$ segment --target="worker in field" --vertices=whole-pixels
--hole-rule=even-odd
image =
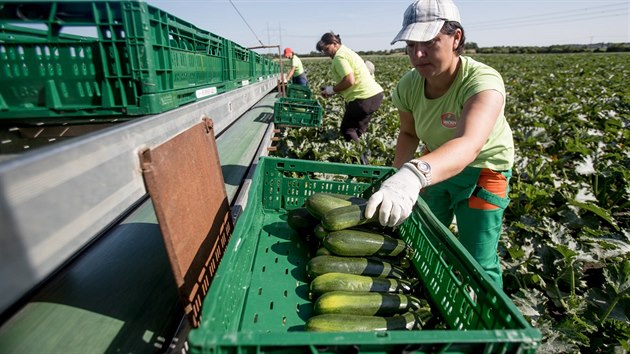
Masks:
[[[383,98],[383,89],[374,79],[364,61],[360,56],[341,42],[340,36],[331,32],[324,34],[316,45],[317,50],[332,58],[332,75],[337,84],[321,87],[321,93],[323,97],[328,98],[336,94],[340,94],[346,102],[345,111],[340,128],[340,132],[346,141],[354,141],[359,143],[361,135],[367,132],[372,115],[381,105]],[[361,156],[361,164],[368,164],[367,154],[365,151]]]
[[[400,225],[411,213],[420,193],[438,219],[446,226],[450,225],[455,215],[458,224],[459,240],[498,286],[502,287],[502,275],[497,250],[505,210],[508,204],[508,185],[514,160],[514,146],[512,132],[504,115],[506,93],[501,75],[495,69],[460,54],[464,51],[465,37],[458,9],[451,0],[419,0],[413,2],[404,13],[402,28],[391,43],[405,41],[407,54],[414,69],[404,74],[392,93],[392,102],[398,108],[400,124],[393,165],[400,170],[382,184],[379,190],[370,197],[365,214],[369,218],[378,211],[380,224],[390,226]],[[421,153],[416,153],[420,142],[424,144]]]
[[[285,77],[285,81],[287,81],[286,77],[287,78],[291,78],[293,84],[297,84],[307,86],[308,84],[307,76],[302,63],[298,56],[293,52],[291,48],[284,48],[284,57],[291,60],[291,68]]]

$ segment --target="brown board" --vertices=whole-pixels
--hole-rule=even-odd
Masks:
[[[229,206],[211,120],[204,117],[204,120],[160,145],[141,151],[140,157],[143,176],[148,192],[151,197],[174,275],[189,323],[195,328],[199,325],[201,306],[223,254],[233,229]]]

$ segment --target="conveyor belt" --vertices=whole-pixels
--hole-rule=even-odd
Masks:
[[[217,137],[217,145],[226,187],[228,199],[232,202],[243,181],[243,177],[253,162],[253,158],[257,151],[251,151],[253,143],[265,140],[269,141],[270,137],[265,137],[273,120],[273,107],[277,94],[271,94],[263,98],[260,102],[237,121],[234,125]],[[258,155],[267,151],[258,152]]]
[[[182,322],[183,314],[155,214],[150,200],[146,200],[121,222],[111,229],[54,277],[26,304],[0,328],[0,352],[41,352],[44,348],[66,353],[106,353],[113,352],[148,353],[170,350],[183,344],[187,328]],[[257,157],[266,152],[276,94],[271,92],[237,120],[224,127],[216,139],[228,197],[232,204],[239,199],[238,193],[248,175],[248,170]]]
[[[140,169],[138,154],[142,149],[158,145],[199,122],[204,117],[213,118],[215,134],[220,135],[257,102],[271,92],[276,85],[276,79],[272,78],[161,114],[135,120],[57,144],[24,153],[18,157],[0,163],[0,279],[0,313],[4,311],[34,286],[69,259],[97,235],[118,221],[119,216],[124,213],[145,195],[146,191]]]

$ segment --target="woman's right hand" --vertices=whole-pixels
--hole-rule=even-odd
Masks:
[[[320,92],[323,97],[331,97],[336,94],[333,88],[333,86],[324,86],[320,88],[321,90],[321,92]]]

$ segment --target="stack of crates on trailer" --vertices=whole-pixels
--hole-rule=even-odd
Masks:
[[[317,100],[313,99],[281,97],[274,102],[274,124],[281,126],[306,127],[318,127],[322,125],[322,117],[323,109]]]
[[[528,323],[511,300],[501,291],[466,251],[452,233],[436,219],[423,201],[419,200],[411,216],[399,228],[400,237],[412,248],[411,263],[431,304],[433,313],[441,319],[447,328],[415,330],[395,330],[371,332],[305,332],[305,324],[312,314],[313,304],[308,295],[310,280],[305,266],[315,252],[305,236],[292,229],[287,222],[287,211],[303,206],[307,198],[314,193],[325,192],[367,197],[377,189],[381,182],[396,171],[391,168],[262,157],[257,166],[248,198],[248,204],[236,223],[232,236],[202,308],[202,320],[200,326],[191,332],[189,338],[190,353],[343,353],[347,352],[394,353],[535,353],[542,335]]]
[[[241,85],[247,85],[252,77],[253,73],[252,59],[254,58],[251,51],[232,41],[227,40],[229,57],[228,64],[231,77],[238,81],[241,81]]]
[[[274,69],[273,60],[262,54],[261,54],[252,51],[253,57],[252,63],[253,67],[253,78],[258,81],[262,81],[271,77],[272,74],[277,73],[280,69]]]
[[[4,83],[0,88],[0,117],[4,119],[134,116],[160,113],[209,96],[239,88],[260,77],[255,71],[254,52],[222,37],[201,29],[166,12],[140,1],[4,1],[0,8],[0,79]],[[278,67],[271,67],[267,74],[279,73]],[[68,33],[73,32],[94,32],[89,34]]]

